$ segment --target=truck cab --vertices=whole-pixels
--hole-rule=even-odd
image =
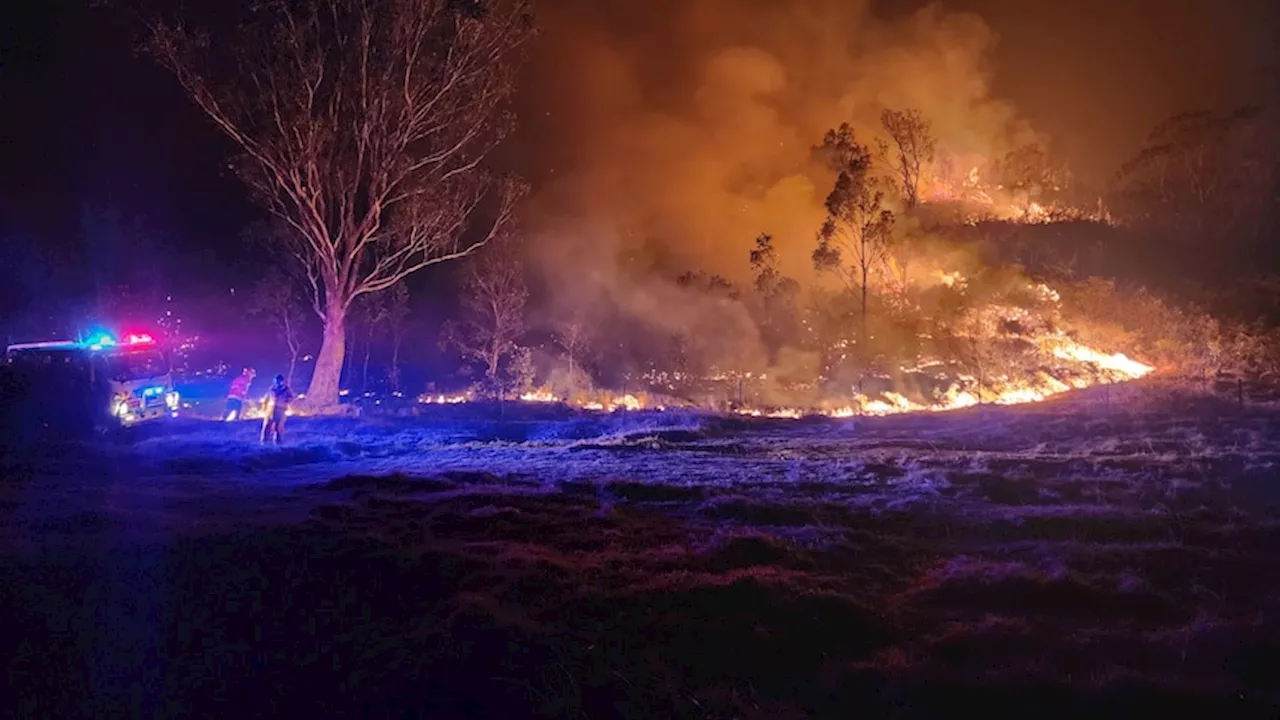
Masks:
[[[109,400],[107,407],[111,416],[126,425],[177,415],[179,397],[176,391],[168,358],[148,336],[132,336],[132,341],[92,351],[93,374],[104,384]]]
[[[64,341],[29,343],[8,346],[5,359],[10,371],[28,395],[25,402],[33,416],[92,422],[95,427],[126,426],[176,415],[179,404],[168,357],[150,335],[134,334],[119,342],[107,335],[100,335],[86,342]]]

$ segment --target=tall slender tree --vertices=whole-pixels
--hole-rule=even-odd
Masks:
[[[441,339],[441,346],[454,348],[466,361],[480,365],[484,378],[481,389],[484,394],[501,398],[507,385],[503,376],[504,365],[517,358],[518,342],[526,329],[524,311],[528,295],[521,264],[509,240],[502,240],[479,255],[468,273],[464,288],[463,315],[460,321],[446,324]]]
[[[755,274],[754,282],[760,315],[759,325],[771,357],[777,354],[782,346],[797,341],[797,301],[801,287],[795,280],[782,274],[778,267],[778,261],[772,234],[764,233],[756,237],[755,246],[750,253],[750,264]]]
[[[851,126],[846,123],[826,133],[823,144],[814,150],[837,175],[832,189],[825,201],[827,216],[818,234],[818,245],[812,256],[816,269],[835,272],[859,298],[860,329],[859,334],[859,352],[865,358],[868,351],[868,325],[870,285],[874,275],[883,271],[887,264],[895,218],[892,212],[884,207],[884,192],[878,188],[873,172],[871,155],[865,146],[857,142]]]
[[[585,365],[591,350],[592,330],[585,311],[580,308],[555,323],[552,331],[555,343],[560,347],[569,366],[568,371],[570,384],[576,383],[582,372],[585,377]]]
[[[901,191],[907,209],[914,209],[920,201],[920,187],[923,170],[933,161],[936,145],[931,123],[919,110],[913,109],[898,110],[886,109],[882,112],[881,121],[882,127],[888,137],[888,141],[882,139],[877,142],[880,159],[894,175]]]

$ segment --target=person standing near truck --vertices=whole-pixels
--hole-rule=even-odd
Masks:
[[[282,442],[283,428],[290,404],[294,397],[283,375],[277,375],[267,397],[268,405],[264,420],[261,438],[262,443],[273,442],[278,445]]]
[[[239,419],[243,414],[244,406],[249,396],[250,386],[257,373],[253,368],[245,367],[240,375],[233,380],[229,388],[225,413],[225,420],[229,422]]]

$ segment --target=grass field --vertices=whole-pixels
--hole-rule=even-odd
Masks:
[[[244,717],[288,711],[336,716],[725,718],[934,717],[973,712],[1062,716],[1163,711],[1274,718],[1280,707],[1280,493],[1280,410],[1134,387],[1027,406],[860,420],[767,420],[661,413],[594,415],[559,408],[510,406],[499,419],[481,409],[441,407],[417,418],[293,419],[286,447],[259,447],[252,423],[175,422],[97,444],[34,445],[5,455],[0,508],[0,651],[5,709],[23,717]]]

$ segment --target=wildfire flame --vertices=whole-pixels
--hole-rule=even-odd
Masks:
[[[422,404],[456,404],[468,402],[472,399],[471,394],[463,394],[449,395],[437,394],[433,395],[425,394],[418,397],[418,402]]]
[[[765,410],[750,408],[741,408],[737,410],[738,414],[755,417],[798,419],[804,416],[805,412],[796,408],[782,408]]]
[[[1154,367],[1118,353],[1106,353],[1081,343],[1059,329],[1033,338],[1040,349],[1063,363],[1056,376],[1044,370],[1037,371],[1028,379],[1012,379],[1007,377],[977,378],[970,375],[959,375],[951,387],[931,403],[916,402],[898,392],[886,391],[873,398],[856,394],[849,405],[808,410],[800,408],[775,408],[771,409],[739,408],[738,413],[758,417],[798,417],[815,414],[838,418],[860,415],[878,416],[915,412],[939,412],[971,407],[981,404],[1010,405],[1039,402],[1055,395],[1101,383],[1118,383],[1142,378],[1155,371]],[[1025,308],[993,306],[983,310],[1003,320],[1023,320],[1032,314]],[[937,273],[938,279],[945,286],[964,290],[966,281],[962,274],[954,271]],[[1045,302],[1057,305],[1061,296],[1050,287],[1040,284],[1033,287]],[[933,361],[921,363],[921,369],[942,364]]]
[[[1106,371],[1120,376],[1120,379],[1134,379],[1142,377],[1153,371],[1153,367],[1131,359],[1123,354],[1104,354],[1096,350],[1062,337],[1059,344],[1052,348],[1054,355],[1061,359],[1084,363],[1091,363]]]
[[[619,410],[635,411],[645,409],[649,407],[641,398],[628,393],[617,397],[608,396],[601,400],[593,400],[580,403],[570,403],[583,409],[608,412],[613,412]],[[662,406],[654,406],[654,409],[666,409]]]
[[[549,390],[541,387],[540,389],[524,393],[520,395],[520,400],[526,402],[549,403],[559,402],[562,400]]]
[[[748,417],[790,419],[816,415],[837,418],[890,415],[914,412],[943,412],[981,405],[1011,405],[1040,402],[1055,395],[1101,383],[1118,383],[1146,377],[1156,368],[1120,353],[1108,353],[1081,343],[1060,329],[1053,329],[1039,317],[1036,309],[991,303],[974,311],[985,324],[1014,323],[1040,330],[1018,330],[1017,340],[1035,345],[1034,362],[1047,366],[1021,370],[1018,378],[999,374],[981,377],[960,373],[945,377],[946,388],[915,399],[893,389],[865,396],[854,391],[838,403],[812,407],[734,407],[733,412]],[[660,402],[648,393],[588,392],[565,398],[546,386],[520,393],[518,400],[530,403],[559,403],[585,410],[603,412],[650,410],[664,410],[669,403],[688,405],[672,397]],[[768,375],[719,371],[708,377],[711,381],[731,382],[741,389],[743,381],[767,379]],[[963,293],[968,289],[968,280],[958,271],[934,273],[938,283]],[[470,392],[452,395],[436,394],[419,396],[418,401],[424,404],[457,404],[472,401]],[[1057,291],[1040,283],[1029,287],[1047,307],[1056,308],[1062,299]],[[947,365],[942,360],[925,358],[914,368],[903,368],[904,372],[928,374]]]
[[[993,185],[985,181],[981,167],[975,164],[961,177],[934,174],[929,179],[928,197],[935,201],[961,203],[972,210],[963,219],[968,224],[973,225],[985,220],[1008,221],[1029,224],[1044,224],[1067,218],[1109,223],[1114,221],[1099,202],[1097,208],[1082,208],[1033,197],[1025,191],[1013,191],[997,184]],[[1059,190],[1054,187],[1046,189]]]
[[[619,410],[666,409],[665,403],[653,402],[647,393],[617,395],[608,391],[600,391],[569,398],[558,395],[548,387],[540,387],[521,393],[517,398],[520,402],[544,404],[561,403],[581,409],[605,412],[613,412]],[[436,405],[450,405],[472,402],[476,399],[472,393],[461,393],[452,395],[438,394],[424,394],[418,397],[419,404]]]

